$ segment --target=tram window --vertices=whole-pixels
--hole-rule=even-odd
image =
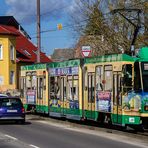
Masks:
[[[61,77],[61,99],[65,101],[66,99],[66,95],[67,91],[66,86],[66,77]]]
[[[136,91],[140,91],[142,89],[141,86],[140,72],[139,64],[137,61],[134,65],[134,90]]]
[[[112,66],[111,65],[107,65],[107,67],[106,65],[104,71],[105,69],[105,90],[110,90],[111,92],[112,88]]]
[[[146,62],[142,63],[144,62],[141,63],[142,69],[142,76],[143,86],[143,90],[147,92],[148,92],[148,63]]]
[[[58,75],[55,80],[55,97],[56,99],[60,99],[60,77]]]
[[[88,86],[87,79],[87,67],[85,67],[84,70],[84,85],[86,91]]]
[[[44,78],[40,77],[38,79],[38,97],[39,99],[43,99],[43,79]]]
[[[44,76],[44,81],[43,82],[44,86],[44,90],[46,90],[46,76]]]
[[[21,97],[25,97],[25,93],[26,85],[26,81],[25,77],[21,77],[20,81],[20,85]]]
[[[31,72],[27,72],[26,75],[26,88],[29,90],[36,90],[37,86],[37,83],[36,72],[32,71]]]
[[[123,78],[124,91],[128,91],[132,89],[132,65],[130,64],[126,64],[128,65],[124,65],[123,68],[124,80]]]
[[[117,97],[118,101],[118,105],[122,105],[122,101],[121,90],[121,75],[118,75],[118,97],[117,95],[118,99]]]
[[[148,92],[148,75],[143,75],[143,87],[145,92]]]
[[[103,74],[103,67],[102,66],[98,66],[97,68],[96,66],[96,90],[101,91],[102,89],[101,84],[102,86]]]
[[[88,102],[94,102],[95,100],[94,86],[94,74],[90,73],[89,75],[88,73]]]
[[[53,99],[54,99],[54,86],[55,78],[54,77],[50,77],[50,98]]]
[[[27,89],[31,89],[31,77],[32,79],[31,75],[27,75],[26,80],[26,85]]]
[[[31,83],[32,87],[31,85],[32,89],[32,90],[36,90],[37,86],[37,78],[34,74],[32,77],[32,82]]]
[[[67,91],[66,86],[66,77],[64,77],[64,101],[66,101],[66,95]]]
[[[66,86],[64,86],[64,102],[66,99]]]
[[[113,101],[114,105],[117,105],[117,91],[118,93],[117,86],[117,74],[113,76],[113,93],[114,91],[113,96]]]
[[[121,75],[119,74],[114,74],[113,77],[113,101],[114,105],[118,105],[116,104],[121,105],[122,104],[121,91]]]
[[[69,100],[73,100],[73,87],[72,80],[72,76],[68,76],[68,84],[67,88],[68,87],[67,91],[68,91],[67,93],[68,97],[67,95],[68,99]]]
[[[78,93],[79,87],[78,80],[78,76],[73,76],[73,96],[74,100],[78,100]]]

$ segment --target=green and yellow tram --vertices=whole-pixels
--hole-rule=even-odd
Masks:
[[[21,93],[25,104],[29,104],[35,107],[37,112],[47,113],[51,116],[60,117],[64,117],[69,119],[80,120],[84,119],[115,124],[116,125],[124,126],[129,125],[134,127],[142,125],[146,128],[148,128],[148,48],[146,47],[140,50],[136,57],[131,56],[126,54],[115,54],[89,58],[71,60],[59,62],[53,62],[46,64],[38,64],[27,66],[23,66],[21,69]],[[33,94],[35,94],[35,99],[33,99]]]
[[[146,128],[148,128],[148,48],[142,48],[139,52],[138,57],[132,57],[128,55],[124,54],[107,55],[93,58],[88,58],[84,59],[83,72],[83,86],[82,91],[83,89],[84,108],[83,113],[84,111],[84,118],[104,122],[115,124],[123,126],[130,125],[134,127],[138,126],[142,124]]]
[[[50,93],[49,100],[49,114],[50,116],[63,117],[70,119],[80,120],[82,117],[82,74],[81,61],[79,60],[68,60],[70,61],[57,62],[49,63],[48,67],[49,77],[49,95]]]
[[[47,64],[36,64],[32,65],[24,66],[21,67],[20,78],[20,87],[21,97],[25,107],[26,111],[35,111],[38,113],[44,113],[48,114],[48,78]]]

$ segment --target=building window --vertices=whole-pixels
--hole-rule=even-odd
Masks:
[[[3,49],[1,44],[0,46],[0,60],[4,59],[3,58]]]
[[[10,84],[14,84],[14,71],[10,71]]]
[[[31,55],[27,50],[23,50],[24,54],[28,56],[32,56]]]
[[[12,44],[10,47],[10,59],[13,60],[14,60],[14,46]]]

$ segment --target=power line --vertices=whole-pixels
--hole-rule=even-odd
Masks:
[[[80,24],[76,25],[66,25],[62,27],[62,31],[65,27],[66,28],[78,27],[85,26],[85,24],[83,25]],[[52,32],[59,31],[58,28],[54,28],[52,29],[44,30],[39,33],[43,34],[42,33]],[[79,23],[84,23],[88,21],[89,20],[94,19],[99,17],[97,16],[95,17],[89,18],[79,21]],[[109,18],[105,18],[103,19],[102,20],[102,21],[106,21],[107,19],[111,19]],[[102,14],[105,15],[106,15],[110,13],[111,12],[107,12],[107,13]],[[37,34],[35,33],[31,35]],[[34,38],[36,37],[31,37]]]
[[[42,32],[40,33],[44,33],[57,31],[59,30],[55,28],[56,29],[52,29],[40,31]],[[79,23],[83,23],[89,20],[94,19],[99,17],[97,16],[95,17],[89,18],[79,21]],[[63,26],[63,28],[69,28],[77,26],[79,27],[80,26],[84,26],[82,25],[65,25],[67,26]],[[140,4],[146,3],[146,1],[142,2],[140,2],[133,5],[129,5],[128,7],[132,7]],[[102,13],[103,16],[111,14],[112,15],[111,11],[109,11],[105,13]],[[108,21],[106,20],[111,18],[104,18],[103,21]],[[45,13],[46,14],[51,12],[52,11]],[[66,6],[62,8],[68,7]],[[124,8],[123,7],[123,9],[124,9]],[[43,15],[44,15],[44,14],[43,13]]]
[[[79,21],[79,24],[77,25],[66,25],[62,27],[63,29],[61,30],[68,28],[77,27],[81,27],[87,25],[85,24],[82,25],[81,23],[85,23],[89,20],[94,19],[99,17],[97,16],[95,17],[89,18]],[[41,34],[49,32],[51,32],[60,31],[56,28],[52,28],[54,29],[51,29],[40,31]],[[41,14],[41,15],[45,15],[52,12],[56,10],[59,10],[57,9],[59,8],[55,9],[51,11]],[[111,14],[112,15],[111,11],[109,11],[105,13],[102,13],[103,16]],[[133,5],[127,6],[130,7],[140,4],[147,2],[145,1],[146,2],[141,2]],[[107,21],[107,20],[112,18],[109,17],[108,18],[104,18],[103,21]],[[60,9],[65,8],[69,6],[65,6]],[[31,34],[34,35],[36,35],[36,33]],[[30,38],[37,38],[33,36],[33,37]]]
[[[46,15],[50,13],[53,13],[55,11],[59,11],[65,8],[69,7],[69,5],[65,5],[65,6],[58,8],[53,9],[53,10],[42,13],[41,16]]]

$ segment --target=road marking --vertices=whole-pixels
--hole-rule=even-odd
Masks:
[[[10,138],[14,140],[18,140],[18,139],[14,137],[9,135],[6,135],[4,136]]]
[[[36,148],[40,148],[40,147],[30,144],[29,146]]]

